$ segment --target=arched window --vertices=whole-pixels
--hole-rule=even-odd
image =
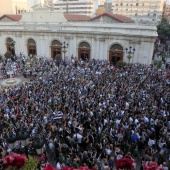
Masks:
[[[90,48],[90,45],[86,42],[82,42],[79,44],[79,48]]]
[[[37,51],[36,50],[36,44],[35,40],[31,39],[28,39],[27,43],[28,55],[28,56],[32,57],[36,55]]]
[[[36,43],[33,39],[29,39],[27,44],[32,45],[36,45]]]
[[[61,62],[62,58],[62,43],[61,42],[57,40],[53,40],[51,44],[51,56],[53,59],[60,60]]]
[[[6,42],[7,51],[11,51],[12,55],[15,55],[15,42],[12,38],[8,38],[7,37]]]
[[[89,43],[85,42],[81,42],[79,45],[78,52],[78,58],[81,60],[86,61],[90,60],[90,47]]]
[[[110,48],[109,53],[109,59],[111,63],[115,65],[117,62],[121,60],[122,62],[123,60],[123,47],[121,45],[117,44],[113,44]]]
[[[123,51],[123,47],[121,45],[117,44],[113,44],[110,48],[110,50],[118,50]]]
[[[63,44],[57,40],[53,40],[51,45],[54,46],[61,46]]]

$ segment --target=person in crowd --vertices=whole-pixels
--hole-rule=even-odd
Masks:
[[[97,170],[109,169],[114,170],[116,163],[115,161],[124,157],[129,157],[135,161],[142,162],[141,170],[147,162],[155,160],[167,168],[170,154],[169,150],[170,128],[170,89],[165,80],[170,70],[163,65],[161,73],[156,65],[133,64],[127,64],[120,68],[113,66],[113,64],[105,60],[91,60],[82,62],[73,58],[64,65],[55,60],[50,60],[43,58],[28,58],[18,55],[16,59],[18,75],[27,77],[31,81],[12,87],[12,86],[0,88],[1,120],[0,124],[1,136],[0,144],[3,149],[4,153],[8,154],[9,150],[8,138],[11,133],[17,136],[18,132],[26,130],[29,134],[29,144],[24,150],[22,144],[18,142],[15,151],[31,155],[37,154],[33,144],[35,140],[43,138],[45,142],[47,159],[54,162],[54,166],[60,169],[64,166],[73,166],[77,168],[80,166],[88,166],[89,168]],[[3,61],[2,75],[6,72],[3,70],[9,68],[9,63]],[[50,154],[54,158],[47,158]],[[1,150],[1,158],[4,155]]]

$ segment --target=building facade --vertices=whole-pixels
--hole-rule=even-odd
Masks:
[[[164,7],[165,0],[113,0],[113,7],[114,5],[113,13],[115,13],[128,16],[135,20],[139,22],[159,22],[161,21]]]
[[[106,0],[100,0],[100,4],[98,5],[104,5],[105,1]]]
[[[61,11],[61,9],[64,13],[79,14],[91,16],[95,14],[95,12],[98,7],[98,0],[55,0],[53,6],[54,11]]]
[[[26,2],[25,2],[18,0],[0,0],[0,16],[6,14],[20,14],[25,12],[32,11],[31,7],[30,9],[29,7],[26,0]]]
[[[170,21],[170,4],[169,3],[165,3],[163,15],[163,17],[167,19],[169,23]]]
[[[69,60],[73,56],[83,60],[86,59],[96,59],[109,60],[115,64],[120,60],[128,62],[128,55],[125,49],[131,47],[136,48],[135,53],[130,62],[137,63],[141,63],[150,64],[152,61],[153,52],[154,48],[154,43],[157,36],[157,31],[155,26],[137,25],[133,23],[123,23],[117,18],[112,18],[116,22],[109,23],[103,22],[102,17],[104,18],[104,16],[97,17],[90,21],[80,22],[68,22],[63,13],[59,12],[53,12],[47,11],[46,7],[35,7],[33,12],[24,13],[19,21],[12,21],[6,20],[6,22],[1,22],[5,18],[1,18],[0,22],[0,54],[4,55],[7,50],[12,42],[15,42],[15,54],[20,54],[20,52],[24,53],[27,56],[34,55],[39,56],[43,56],[49,58],[53,58],[58,55],[64,57],[63,47],[62,44],[64,41],[69,44],[65,54]]]

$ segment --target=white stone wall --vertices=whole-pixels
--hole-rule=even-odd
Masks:
[[[91,48],[91,58],[100,59],[109,59],[109,50],[112,44],[116,43],[121,45],[124,50],[124,55],[123,60],[128,63],[127,55],[125,49],[130,46],[135,47],[136,51],[133,58],[132,57],[131,62],[136,63],[142,63],[149,64],[151,63],[154,45],[154,41],[157,36],[156,27],[152,26],[148,26],[131,24],[124,24],[116,23],[112,24],[100,23],[56,23],[57,24],[51,23],[48,24],[44,23],[39,23],[12,22],[6,23],[2,22],[0,25],[0,54],[5,54],[6,50],[6,39],[9,37],[13,39],[16,43],[15,48],[17,54],[22,52],[27,56],[27,40],[30,38],[34,39],[37,45],[37,56],[45,56],[49,58],[51,57],[51,42],[56,39],[61,42],[66,41],[69,45],[66,55],[69,59],[72,55],[78,57],[78,47],[81,41],[85,41],[89,43]]]

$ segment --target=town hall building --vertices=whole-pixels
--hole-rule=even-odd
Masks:
[[[13,53],[17,55],[21,52],[27,56],[31,56],[33,55],[42,57],[53,58],[60,55],[64,60],[64,55],[69,59],[72,57],[76,57],[83,60],[88,59],[88,60],[93,59],[109,60],[115,64],[118,60],[129,62],[128,57],[130,54],[132,57],[130,62],[135,63],[151,64],[152,60],[154,48],[154,43],[157,36],[157,28],[153,25],[142,25],[125,16],[116,14],[104,13],[95,17],[91,17],[83,15],[65,14],[62,11],[58,12],[54,12],[49,10],[48,6],[40,4],[33,7],[33,12],[26,12],[21,15],[13,15],[5,14],[0,17],[0,54],[4,55],[6,51],[11,49],[11,44],[14,44]],[[63,46],[63,42],[69,45],[65,49]]]

